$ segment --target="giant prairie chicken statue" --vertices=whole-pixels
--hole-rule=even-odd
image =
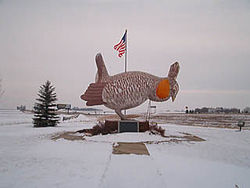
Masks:
[[[166,101],[171,97],[173,102],[174,101],[179,90],[179,86],[176,80],[180,68],[178,61],[172,64],[169,71],[168,76],[163,78],[152,75],[147,73],[136,71],[126,72],[110,76],[107,71],[101,54],[100,53],[96,55],[97,72],[96,79],[95,83],[91,83],[83,95],[81,95],[81,99],[87,101],[86,106],[100,105],[104,105],[109,108],[113,109],[119,115],[121,119],[125,119],[125,117],[121,111],[132,108],[138,106],[144,102],[148,99],[159,102]]]

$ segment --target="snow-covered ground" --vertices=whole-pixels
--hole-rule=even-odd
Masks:
[[[160,125],[166,129],[166,133],[170,135],[179,135],[183,132],[192,134],[207,140],[203,142],[190,142],[150,144],[146,144],[151,156],[141,155],[116,155],[112,154],[112,146],[114,142],[123,141],[135,141],[156,140],[160,137],[143,133],[128,133],[91,137],[84,141],[71,141],[60,139],[55,141],[51,140],[51,136],[59,132],[68,131],[74,131],[92,127],[95,123],[96,119],[93,117],[81,115],[78,118],[63,122],[56,127],[44,128],[32,128],[32,114],[26,114],[16,111],[4,111],[0,110],[0,188],[19,187],[31,188],[36,187],[40,188],[49,187],[103,187],[107,188],[118,187],[133,187],[192,188],[235,188],[235,184],[240,188],[250,188],[250,131],[246,130],[239,132],[234,129],[211,128],[184,126],[169,124]]]

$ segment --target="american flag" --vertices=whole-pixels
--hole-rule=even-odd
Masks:
[[[122,38],[120,42],[114,46],[114,49],[120,53],[118,55],[121,59],[122,55],[126,52],[126,43],[127,35],[127,31],[126,29],[125,33]]]

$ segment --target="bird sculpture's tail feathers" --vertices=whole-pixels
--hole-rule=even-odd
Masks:
[[[96,56],[95,61],[96,59],[97,70],[98,68],[96,76],[96,83],[103,82],[105,82],[109,76],[108,72],[107,71],[106,67],[101,54],[99,52]]]
[[[102,93],[104,86],[105,88],[105,83],[91,83],[83,95],[81,95],[81,99],[85,100],[86,101],[87,101],[86,105],[88,106],[99,105],[105,104],[102,98]]]
[[[100,105],[105,104],[102,98],[102,91],[106,84],[106,81],[109,77],[109,75],[107,71],[101,54],[99,52],[96,56],[96,62],[97,68],[98,70],[96,75],[96,79],[95,83],[91,83],[83,95],[81,95],[81,99],[82,99],[88,102],[86,104],[87,106]]]
[[[180,67],[178,62],[175,62],[175,63],[171,65],[168,75],[168,78],[171,79],[175,80],[176,79],[179,72]]]

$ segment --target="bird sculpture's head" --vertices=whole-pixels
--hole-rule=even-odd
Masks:
[[[174,101],[176,97],[179,90],[179,86],[176,80],[179,70],[179,63],[177,62],[173,64],[172,64],[170,68],[169,73],[167,78],[164,78],[160,79],[156,87],[156,93],[157,101],[163,101],[168,100],[171,96],[172,100],[173,101]]]
[[[179,63],[177,62],[175,62],[175,63],[171,65],[168,75],[168,78],[170,82],[170,86],[171,90],[170,89],[170,94],[172,98],[172,101],[174,101],[179,90],[179,86],[176,80],[178,74],[180,69]]]
[[[173,80],[171,84],[171,90],[170,95],[172,99],[172,101],[173,103],[177,95],[179,90],[179,86],[176,80]]]
[[[179,86],[176,80],[170,80],[167,78],[162,78],[157,85],[156,90],[156,95],[158,99],[154,99],[157,101],[165,101],[169,99],[171,96],[173,103],[175,99],[179,90]]]

